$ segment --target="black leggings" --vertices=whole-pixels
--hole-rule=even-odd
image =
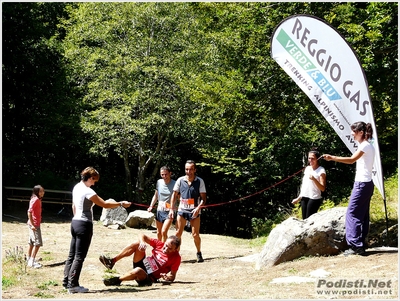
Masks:
[[[64,273],[63,286],[69,288],[79,286],[79,279],[83,264],[88,252],[91,242],[93,234],[93,223],[91,222],[76,220],[72,220],[71,225],[71,233],[72,237],[71,241],[69,254],[65,264]]]
[[[302,197],[301,200],[302,218],[305,219],[312,215],[312,214],[317,213],[319,208],[321,204],[322,199],[311,199],[306,197]]]

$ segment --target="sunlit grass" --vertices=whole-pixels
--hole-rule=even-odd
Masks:
[[[46,282],[45,282],[38,285],[37,287],[42,290],[48,290],[49,288],[49,286],[56,286],[60,285],[55,281],[51,280]]]
[[[13,261],[6,258],[7,259],[3,261],[2,266],[2,288],[8,288],[13,286],[20,285],[21,281],[26,275],[26,268],[21,266],[22,265],[18,262]]]
[[[385,187],[386,203],[387,215],[389,220],[398,221],[398,175],[396,172],[396,175],[385,181],[384,185]],[[379,191],[375,188],[374,194],[371,200],[370,211],[370,217],[372,222],[379,221],[385,219],[385,203]]]
[[[2,263],[2,290],[7,289],[13,287],[30,287],[36,278],[38,271],[31,269],[27,272],[27,266],[24,249],[20,246],[16,246],[5,251],[5,255],[4,259]],[[47,292],[50,286],[57,286],[59,285],[56,281],[51,280],[43,282],[37,285],[37,289],[41,290],[34,294],[35,297],[42,298],[54,298],[54,295]],[[51,258],[50,252],[43,252],[45,258]]]
[[[9,275],[7,276],[3,275],[2,278],[2,288],[5,289],[6,289],[16,284],[17,282],[16,276],[14,275]],[[4,272],[4,267],[3,269],[3,274]]]

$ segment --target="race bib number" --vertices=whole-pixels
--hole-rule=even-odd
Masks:
[[[171,208],[171,204],[166,202],[160,204],[161,210],[167,211]]]
[[[194,199],[182,199],[180,202],[180,207],[186,209],[194,209],[195,207],[194,203]]]
[[[150,274],[158,270],[158,266],[153,257],[147,257],[143,259],[143,261],[144,265],[148,274]]]

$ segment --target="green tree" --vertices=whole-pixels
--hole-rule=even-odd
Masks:
[[[90,135],[91,152],[107,157],[110,152],[115,152],[124,160],[128,196],[131,200],[130,192],[134,186],[136,191],[143,191],[151,178],[148,174],[158,175],[159,168],[180,137],[187,137],[179,143],[187,143],[192,139],[191,120],[195,107],[180,84],[192,57],[187,48],[193,47],[191,41],[196,29],[196,24],[188,9],[188,4],[146,3],[83,3],[69,9],[69,18],[64,21],[64,28],[67,33],[64,42],[65,55],[70,65],[71,73],[71,80],[79,86],[86,112],[81,119],[81,128]],[[137,166],[136,184],[132,184],[131,168]],[[136,164],[132,164],[131,160],[137,160]]]

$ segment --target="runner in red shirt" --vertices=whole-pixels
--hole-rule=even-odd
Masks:
[[[118,255],[113,258],[109,258],[103,255],[98,258],[106,268],[112,269],[116,262],[122,258],[127,257],[133,254],[133,270],[120,277],[114,277],[102,280],[105,285],[120,285],[122,281],[135,280],[140,286],[151,285],[155,282],[173,282],[175,278],[181,262],[181,257],[178,251],[181,240],[176,236],[172,235],[164,242],[149,237],[143,234],[139,234],[139,240],[125,247]],[[146,257],[146,252],[147,244],[153,247],[151,255]]]
[[[29,238],[28,245],[29,243],[27,258],[27,266],[35,268],[40,268],[43,266],[36,261],[36,256],[39,250],[39,248],[43,246],[43,241],[41,232],[42,208],[42,199],[45,193],[44,188],[40,185],[36,185],[33,189],[32,195],[29,204],[29,208],[27,212],[28,218],[27,224],[29,228]]]

